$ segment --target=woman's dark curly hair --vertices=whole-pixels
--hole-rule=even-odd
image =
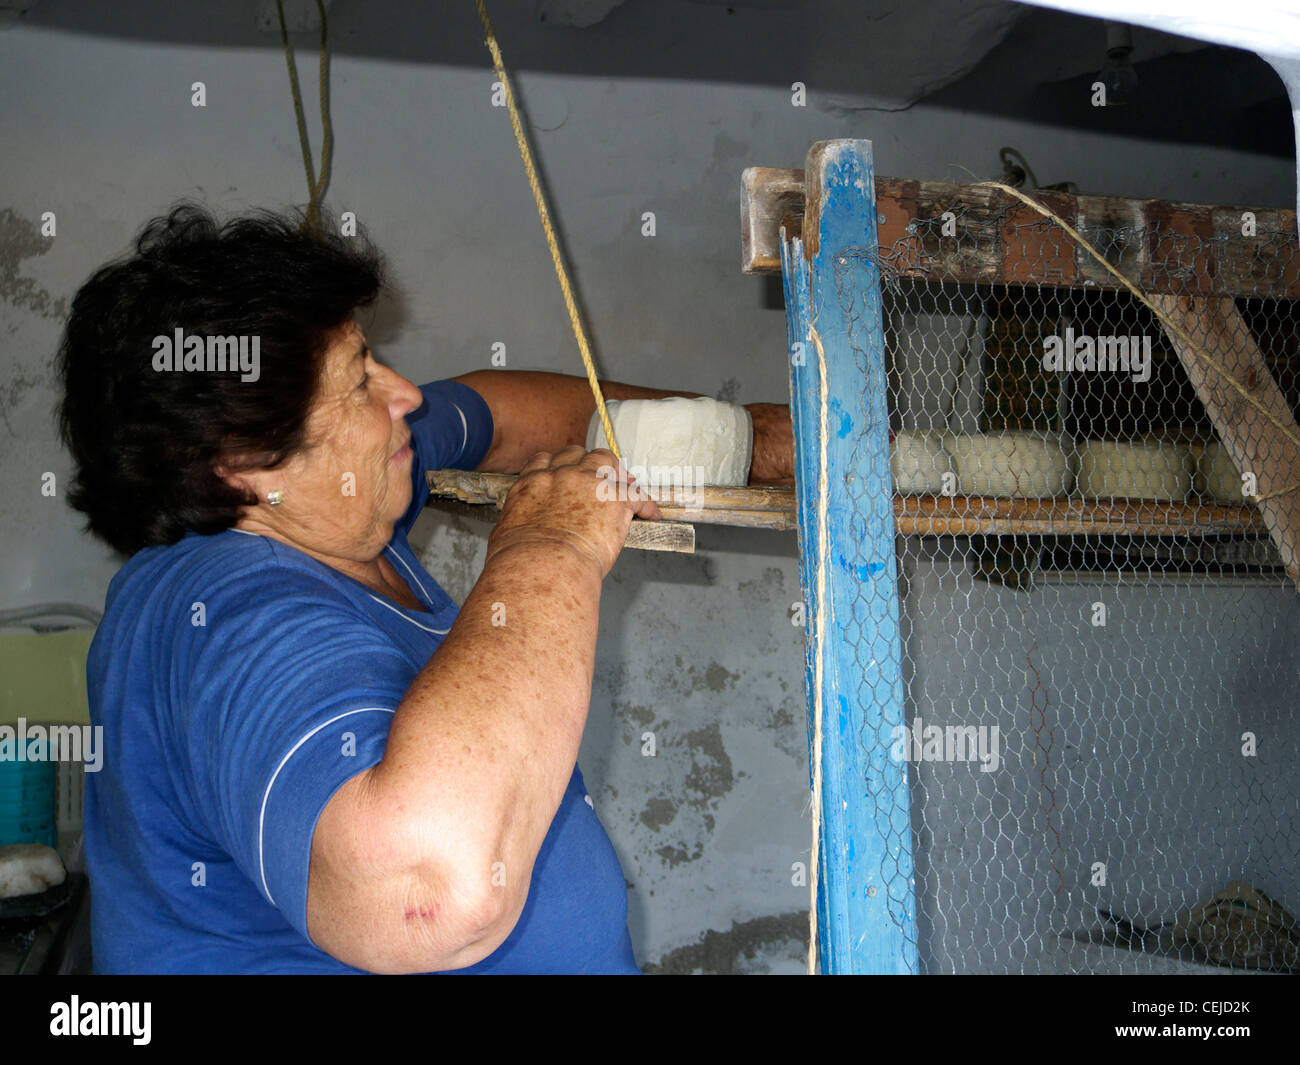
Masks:
[[[65,392],[58,411],[60,433],[77,466],[69,502],[88,516],[87,528],[123,554],[179,540],[188,528],[205,535],[229,528],[256,499],[228,485],[214,471],[215,465],[274,468],[304,446],[305,420],[317,391],[328,334],[376,299],[384,283],[383,258],[363,235],[349,238],[305,231],[300,213],[258,212],[219,223],[205,208],[184,202],[148,223],[136,241],[135,254],[100,268],[76,294],[57,358]],[[178,328],[187,336],[243,336],[260,338],[260,376],[246,381],[238,371],[162,372],[154,369],[155,336],[173,337]]]

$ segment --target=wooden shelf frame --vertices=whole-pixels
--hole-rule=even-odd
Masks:
[[[1033,190],[1032,197],[1088,239],[1104,230],[1106,263],[1146,295],[1165,318],[1159,322],[1236,468],[1255,475],[1259,494],[1252,502],[1279,552],[1289,577],[1300,590],[1300,426],[1234,302],[1236,298],[1300,301],[1300,253],[1296,240],[1296,214],[1290,210],[1078,195]],[[1004,191],[991,187],[873,177],[870,188],[862,190],[873,211],[870,241],[878,273],[936,283],[1124,291],[1121,280],[1051,220]],[[817,256],[819,235],[807,219],[818,219],[824,189],[806,186],[806,170],[752,167],[743,171],[741,197],[742,269],[747,273],[782,272],[782,240],[801,239],[807,264]],[[960,528],[983,524],[1013,532],[1042,523],[1034,515],[1005,516],[985,508],[980,518],[957,523]],[[1091,509],[1097,525],[1078,531],[1106,533],[1147,526],[1146,520],[1114,520],[1105,510]],[[1208,533],[1222,531],[1223,518],[1197,508],[1191,515]],[[1172,512],[1155,523],[1157,529],[1178,534],[1184,526]],[[1073,527],[1084,520],[1068,511],[1051,515]],[[933,529],[940,513],[916,515]],[[1248,216],[1255,227],[1251,237],[1242,232]]]
[[[1243,211],[1252,210],[1260,233],[1294,234],[1295,213],[1284,209],[1245,208],[1035,192],[1034,196],[1085,234],[1099,227],[1147,235],[1128,247],[1112,248],[1113,264],[1145,291],[1168,294],[1159,299],[1189,327],[1200,326],[1213,310],[1218,331],[1246,339],[1240,366],[1232,365],[1281,420],[1290,416],[1267,369],[1226,296],[1300,298],[1300,255],[1294,254],[1294,238],[1270,240],[1248,254],[1239,238]],[[993,188],[875,177],[876,244],[902,274],[964,283],[1119,288],[1117,280],[1029,207]],[[1300,503],[1285,497],[1257,508],[1196,502],[1167,503],[1148,500],[1020,499],[894,495],[895,530],[902,535],[1127,535],[1194,536],[1271,533],[1294,580],[1300,576],[1294,547],[1300,523]],[[684,499],[659,490],[663,522],[633,521],[626,546],[641,549],[693,552],[696,523],[792,531],[798,525],[795,489],[703,487]],[[802,235],[806,209],[805,171],[751,166],[742,176],[742,266],[746,273],[781,273],[780,238]],[[1240,403],[1232,403],[1183,344],[1173,345],[1238,467],[1262,470],[1261,491],[1300,479],[1300,457],[1273,428]],[[459,470],[428,471],[431,500],[499,508],[516,477]],[[1157,266],[1168,253],[1159,240],[1199,237],[1199,258],[1175,281]],[[929,239],[945,211],[956,215],[957,238]],[[816,255],[815,236],[808,234],[807,252]],[[1045,240],[1049,229],[1064,239]]]
[[[1250,506],[1203,503],[1175,503],[1136,499],[1094,500],[1072,497],[1033,499],[895,494],[893,505],[897,533],[910,536],[1029,535],[1138,535],[1193,536],[1267,533],[1262,516]],[[671,491],[651,491],[660,502],[663,523],[634,521],[632,528],[679,523],[720,525],[790,531],[798,527],[795,489],[762,487],[704,487],[694,490],[689,498],[673,501]],[[448,501],[481,506],[486,517],[499,510],[516,476],[447,469],[427,472],[432,504]],[[667,549],[645,541],[626,545],[647,549]]]
[[[893,500],[897,532],[906,535],[1060,535],[1197,536],[1267,532],[1260,516],[1251,507],[1216,504],[1180,503],[1132,499],[1098,500],[1069,497],[1049,499],[1017,499],[982,497],[898,496]]]

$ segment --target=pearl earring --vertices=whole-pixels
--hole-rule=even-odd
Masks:
[[[278,506],[283,502],[285,493],[280,488],[269,492],[267,496],[268,503],[272,506]]]

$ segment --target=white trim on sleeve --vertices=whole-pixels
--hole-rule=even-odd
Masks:
[[[273,773],[264,793],[259,816],[258,843],[259,870],[264,893],[272,905],[276,904],[267,884],[264,854],[264,829],[265,815],[270,793],[282,769],[301,746],[323,729],[345,717],[367,712],[386,712],[394,715],[396,709],[383,707],[369,707],[346,711],[322,723],[303,735],[283,757]]]
[[[461,408],[449,399],[448,401],[457,411],[461,418],[463,431],[463,439],[461,448],[457,458],[463,457],[464,451],[468,441],[468,435],[467,420]]]

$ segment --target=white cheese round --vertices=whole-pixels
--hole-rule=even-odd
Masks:
[[[1231,504],[1241,504],[1245,502],[1241,473],[1233,461],[1226,447],[1216,441],[1204,446],[1198,459],[1196,475],[1198,491],[1216,501]]]
[[[606,401],[606,406],[625,466],[644,487],[717,485],[722,486],[745,486],[748,482],[753,443],[752,417],[743,407],[707,398],[674,397],[656,400]],[[589,451],[610,446],[597,410],[589,423],[585,445]]]
[[[1160,441],[1119,442],[1114,441],[1085,441],[1079,446],[1078,492],[1089,498],[1129,498],[1176,502],[1184,501],[1191,487],[1192,457],[1186,446]]]
[[[37,844],[17,844],[0,847],[0,899],[16,897],[40,893],[63,882],[66,878],[66,871],[57,851],[48,846]]]
[[[1059,437],[1032,432],[1005,432],[990,434],[948,434],[942,443],[952,457],[960,495],[1011,498],[1049,498],[1068,493],[1070,487],[1071,473],[1070,463]]]
[[[952,459],[944,449],[938,434],[902,431],[896,434],[891,446],[891,466],[896,492],[903,494],[941,494],[944,490],[944,475],[952,472]]]

